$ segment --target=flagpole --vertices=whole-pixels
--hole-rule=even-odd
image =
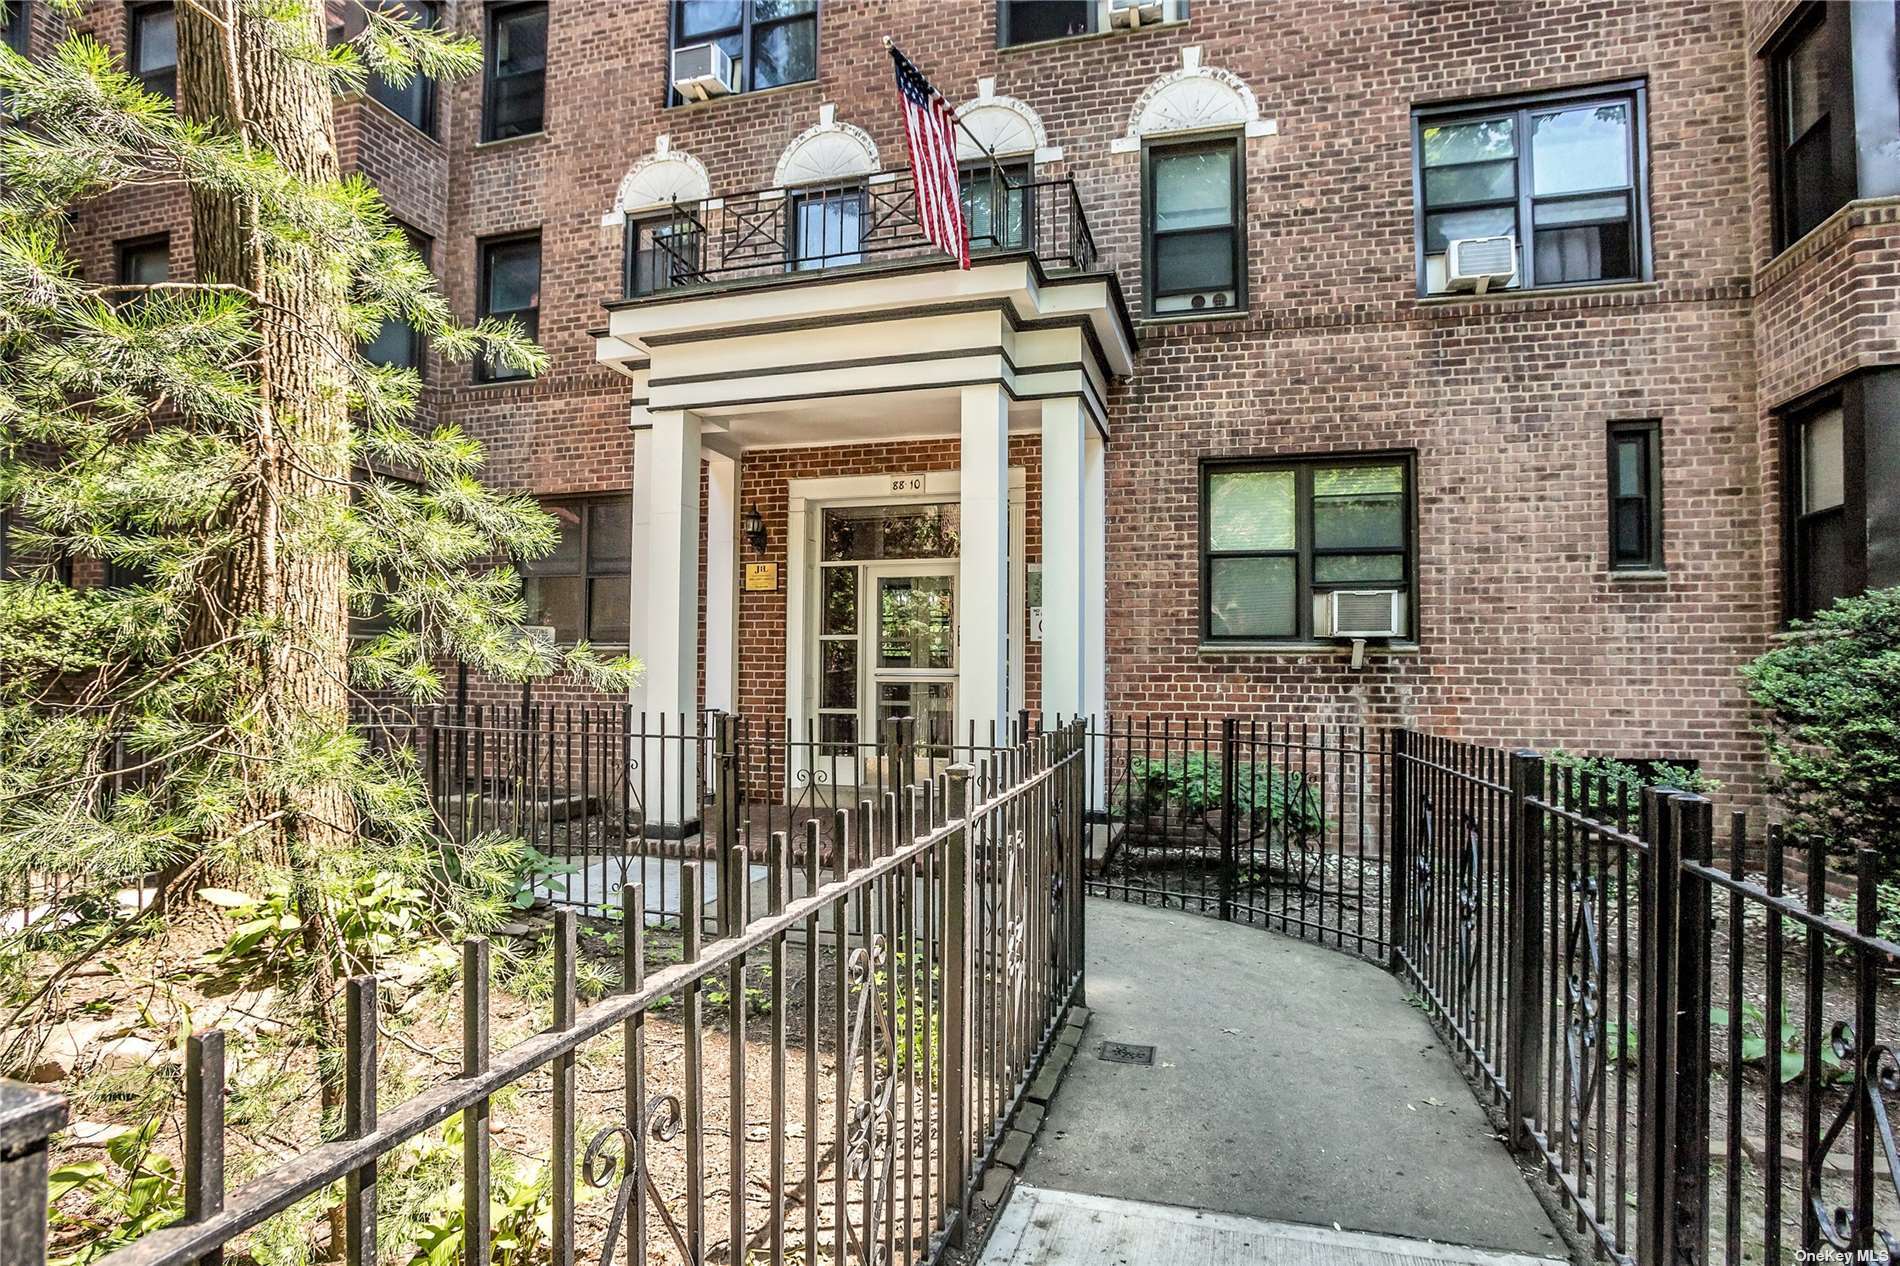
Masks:
[[[961,118],[960,113],[950,102],[949,98],[936,87],[895,44],[894,40],[887,33],[883,38],[883,43],[887,50],[904,57],[929,87],[933,95],[944,101],[956,125],[984,154],[989,161],[994,174],[1008,188],[1018,187],[1010,185],[1007,175],[993,150],[970,130]]]

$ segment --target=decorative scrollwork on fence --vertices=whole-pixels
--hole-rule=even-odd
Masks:
[[[1480,868],[1481,830],[1476,817],[1467,811],[1462,818],[1463,846],[1460,852],[1456,888],[1460,974],[1459,978],[1464,996],[1467,1016],[1476,1008],[1471,988],[1479,964],[1478,939],[1480,896],[1479,872]]]
[[[1873,1119],[1896,1200],[1900,1200],[1900,1153],[1887,1109],[1887,1096],[1900,1092],[1900,1061],[1890,1047],[1876,1042],[1861,1053],[1851,1024],[1837,1021],[1830,1031],[1830,1045],[1843,1066],[1854,1070],[1853,1092],[1847,1097],[1807,1163],[1806,1185],[1814,1218],[1827,1241],[1837,1249],[1852,1250],[1863,1237],[1854,1209],[1829,1203],[1822,1194],[1828,1154],[1864,1102]],[[1900,1266],[1900,1240],[1883,1228],[1871,1227],[1866,1238],[1885,1252],[1889,1266]]]
[[[585,1149],[582,1165],[583,1178],[590,1187],[601,1189],[618,1179],[600,1260],[601,1266],[611,1266],[622,1231],[632,1238],[644,1258],[644,1230],[648,1198],[683,1257],[690,1257],[683,1232],[668,1209],[647,1164],[646,1137],[666,1143],[679,1135],[683,1124],[683,1105],[678,1095],[662,1094],[648,1100],[638,1131],[623,1123],[600,1129]]]
[[[1571,1141],[1580,1156],[1585,1130],[1603,1069],[1605,1053],[1599,1040],[1602,980],[1602,955],[1594,911],[1598,889],[1597,876],[1580,867],[1573,870],[1569,883],[1575,908],[1566,945],[1566,991],[1569,1013],[1565,1046],[1567,1123]],[[1591,1172],[1591,1161],[1583,1160],[1584,1172]]]
[[[886,1259],[875,1235],[890,1197],[895,1158],[893,1111],[897,1081],[897,1050],[885,1009],[880,1003],[879,977],[887,968],[889,949],[885,936],[877,935],[866,946],[853,951],[847,960],[847,980],[855,1000],[846,1057],[855,1098],[845,1106],[847,1129],[843,1168],[845,1177],[862,1183],[863,1200],[852,1204],[861,1207],[862,1226],[846,1225],[854,1251],[865,1266],[875,1266]]]
[[[1414,923],[1422,943],[1430,939],[1434,916],[1433,856],[1435,825],[1435,808],[1430,794],[1420,794],[1418,828],[1414,842],[1410,881],[1410,906],[1415,916]]]

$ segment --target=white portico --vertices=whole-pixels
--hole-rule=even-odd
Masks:
[[[1050,718],[1103,709],[1103,506],[1108,382],[1133,370],[1133,336],[1113,278],[1101,271],[1051,270],[1027,248],[979,258],[967,273],[938,257],[866,262],[813,275],[782,272],[713,285],[679,287],[614,304],[596,354],[634,383],[634,649],[648,669],[639,705],[651,713],[690,714],[699,706],[702,661],[706,707],[733,707],[739,693],[734,604],[743,583],[739,469],[751,453],[811,446],[955,440],[954,460],[923,472],[824,474],[788,481],[784,525],[784,717],[844,742],[895,711],[927,722],[928,733],[985,734],[1026,707]],[[1029,628],[1025,510],[1033,500],[1040,514],[1040,694],[1025,698],[1023,663]],[[1037,445],[1038,486],[1009,457],[1012,436]],[[699,621],[701,521],[705,524],[705,620]]]

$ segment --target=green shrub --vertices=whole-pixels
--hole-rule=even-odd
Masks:
[[[1900,587],[1840,600],[1810,621],[1796,624],[1793,637],[1742,669],[1753,700],[1768,713],[1767,745],[1773,764],[1771,788],[1785,811],[1784,829],[1795,842],[1837,849],[1859,843],[1878,849],[1885,873],[1900,869],[1900,611]]]
[[[1647,762],[1642,767],[1612,758],[1580,755],[1556,749],[1545,758],[1553,777],[1574,790],[1575,808],[1593,818],[1612,821],[1625,807],[1632,815],[1637,811],[1644,788],[1653,787],[1707,796],[1719,792],[1721,784],[1691,767],[1662,761]]]
[[[1157,759],[1137,758],[1129,762],[1127,787],[1123,797],[1123,809],[1129,817],[1161,816],[1172,810],[1196,815],[1222,809],[1223,761],[1202,752]],[[1319,791],[1298,771],[1277,769],[1265,763],[1237,762],[1234,771],[1234,796],[1236,807],[1247,817],[1282,827],[1287,833],[1318,830],[1324,822]]]

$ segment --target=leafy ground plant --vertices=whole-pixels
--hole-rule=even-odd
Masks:
[[[74,1162],[53,1170],[48,1179],[54,1231],[78,1229],[86,1237],[82,1246],[72,1254],[58,1259],[50,1266],[85,1266],[128,1244],[149,1231],[178,1221],[185,1213],[183,1182],[172,1162],[151,1149],[163,1120],[155,1116],[143,1125],[112,1138],[105,1146],[106,1160]]]

